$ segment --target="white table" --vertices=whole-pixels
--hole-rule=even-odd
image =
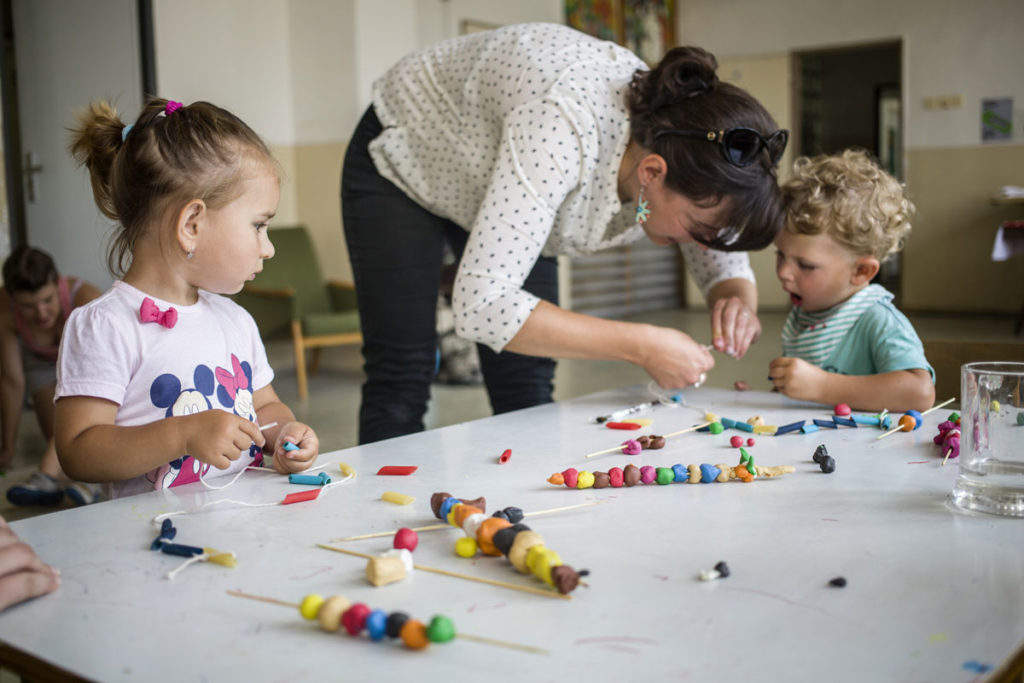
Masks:
[[[322,460],[349,463],[359,476],[316,501],[287,506],[219,509],[176,519],[178,542],[236,551],[237,569],[197,563],[169,582],[164,575],[181,560],[147,549],[156,534],[152,516],[219,498],[265,503],[298,489],[274,474],[249,473],[227,491],[216,492],[194,485],[41,516],[12,524],[14,530],[64,573],[60,592],[13,608],[0,617],[0,637],[7,657],[22,654],[89,678],[107,681],[366,680],[623,680],[640,673],[649,680],[970,681],[980,677],[964,663],[1004,666],[1024,642],[1024,520],[957,513],[944,504],[957,472],[955,463],[942,467],[931,439],[948,409],[933,412],[921,430],[876,441],[877,429],[864,428],[757,438],[751,452],[759,465],[793,464],[797,472],[773,480],[577,491],[548,485],[546,477],[567,467],[606,470],[614,465],[737,462],[729,436],[692,433],[669,440],[665,450],[581,459],[632,434],[587,423],[588,418],[645,400],[645,388],[632,387],[320,456]],[[440,489],[465,498],[486,495],[489,511],[514,504],[529,511],[600,499],[607,504],[526,520],[568,564],[593,571],[568,602],[417,571],[401,583],[374,589],[364,578],[365,561],[314,547],[338,536],[430,524],[429,495]],[[321,631],[291,609],[227,596],[229,588],[296,602],[308,593],[339,594],[389,611],[402,610],[423,621],[438,613],[449,615],[463,632],[548,648],[548,657],[458,640],[419,651]],[[829,410],[765,393],[703,389],[687,392],[689,402],[738,421],[760,413],[771,425],[828,416]],[[542,583],[514,571],[503,557],[458,558],[451,552],[458,529],[421,533],[416,562],[535,587]],[[661,408],[638,417],[654,417],[654,433],[669,433],[699,421],[691,408]],[[824,475],[810,458],[818,443],[825,443],[838,464],[835,474]],[[374,476],[384,464],[418,464],[420,470],[410,477]],[[415,504],[401,507],[378,500],[387,489],[417,496]],[[710,583],[696,577],[724,559],[733,575]],[[389,538],[344,544],[371,554],[390,548]],[[849,579],[845,589],[827,585],[837,575]],[[508,464],[496,464],[506,447],[514,452]]]

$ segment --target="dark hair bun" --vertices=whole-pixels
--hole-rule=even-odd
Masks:
[[[719,64],[713,55],[700,47],[676,47],[667,52],[659,64],[650,71],[638,76],[631,85],[636,96],[633,100],[645,103],[648,110],[656,110],[679,102],[711,89],[718,79],[715,73]]]

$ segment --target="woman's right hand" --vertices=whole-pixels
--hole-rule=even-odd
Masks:
[[[261,449],[265,444],[265,438],[256,423],[225,411],[217,409],[212,409],[183,417],[187,424],[185,446],[184,452],[205,463],[219,469],[225,469],[254,443]]]
[[[641,353],[637,364],[644,368],[662,389],[683,388],[702,382],[701,376],[714,366],[714,361],[710,353],[688,335],[678,330],[650,325],[643,325],[638,335],[641,347]]]
[[[4,520],[0,517],[0,611],[25,600],[43,595],[57,589],[59,585],[59,572],[41,561],[31,547],[21,541],[8,526]]]

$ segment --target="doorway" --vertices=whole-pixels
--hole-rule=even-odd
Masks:
[[[884,169],[899,180],[904,180],[903,151],[902,43],[897,41],[794,53],[794,69],[797,77],[796,102],[798,129],[797,142],[800,155],[834,154],[850,147],[859,147],[874,155]],[[894,293],[899,306],[901,261],[899,253],[885,262],[874,281]]]

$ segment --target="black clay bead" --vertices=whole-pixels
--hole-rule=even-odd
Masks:
[[[826,447],[824,444],[820,444],[816,449],[812,457],[813,461],[820,464],[825,457],[829,455]]]
[[[393,612],[387,617],[386,624],[386,633],[389,638],[398,638],[402,627],[409,618],[409,616],[402,612]]]
[[[830,473],[834,472],[836,467],[836,463],[834,459],[830,456],[826,456],[820,461],[819,466],[822,472],[826,473]]]
[[[725,578],[730,575],[730,571],[728,566],[725,561],[721,561],[715,565],[714,569],[719,572],[721,578]]]
[[[843,577],[837,577],[829,580],[829,585],[841,588],[847,586],[847,580]]]

